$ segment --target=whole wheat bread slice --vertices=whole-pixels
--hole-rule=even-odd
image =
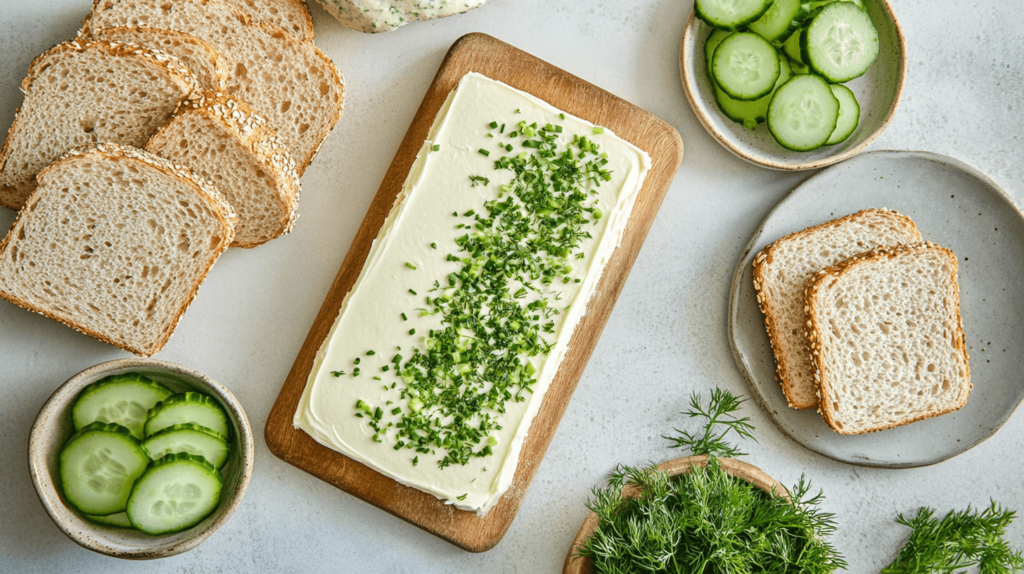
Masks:
[[[71,152],[38,174],[40,184],[0,246],[0,297],[133,353],[147,357],[163,347],[213,264],[232,241],[235,215],[211,185],[193,176],[188,170],[138,149],[110,144],[99,144]]]
[[[146,150],[188,168],[200,177],[213,183],[238,214],[233,246],[254,247],[290,231],[295,219],[300,187],[294,162],[284,146],[262,118],[252,112],[248,106],[231,96],[207,92],[182,104],[168,123],[147,143]]]
[[[313,22],[305,1],[301,0],[224,0],[228,3],[245,12],[252,18],[253,22],[267,24],[280,28],[299,39],[310,41],[314,38]]]
[[[97,141],[108,141],[142,147],[173,112],[177,105],[198,87],[195,77],[181,61],[160,51],[145,49],[135,45],[104,41],[94,42],[71,41],[54,47],[33,61],[22,85],[24,101],[10,129],[0,156],[0,205],[12,209],[20,209],[36,186],[36,174],[67,151]]]
[[[230,72],[226,90],[244,101],[263,117],[287,145],[301,175],[312,160],[343,112],[344,90],[341,75],[330,60],[310,42],[299,40],[276,27],[251,23],[249,16],[229,5],[216,0],[95,0],[92,11],[85,24],[89,31],[118,26],[144,26],[176,30],[198,36],[213,45],[225,60]]]
[[[896,212],[883,209],[869,209],[789,235],[772,243],[754,258],[753,280],[759,306],[765,317],[766,327],[776,360],[776,373],[789,405],[799,410],[818,406],[818,398],[805,336],[804,290],[808,281],[819,271],[855,255],[880,247],[921,242],[920,232],[909,218]]]
[[[224,90],[228,71],[222,59],[211,44],[193,35],[171,30],[141,27],[134,28],[117,27],[100,30],[91,36],[80,37],[78,41],[103,41],[129,43],[161,51],[177,58],[191,70],[202,88],[209,90]]]
[[[821,394],[820,411],[826,423],[840,434],[858,434],[882,430],[951,412],[965,405],[972,386],[959,305],[956,256],[950,251],[929,242],[915,245],[879,249],[848,260],[822,271],[810,284],[805,295],[809,318],[807,337],[812,350],[812,359]]]

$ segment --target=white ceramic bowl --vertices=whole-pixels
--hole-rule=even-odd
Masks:
[[[807,152],[797,152],[785,149],[775,141],[764,122],[752,131],[726,117],[718,108],[708,74],[704,53],[704,42],[713,29],[692,13],[685,28],[680,49],[680,64],[683,88],[696,116],[712,137],[737,156],[757,165],[778,170],[806,170],[824,167],[847,159],[864,149],[881,134],[892,121],[904,88],[907,67],[906,44],[901,28],[888,0],[864,0],[868,12],[879,33],[879,56],[865,75],[844,84],[853,91],[861,107],[860,123],[853,134],[844,142]]]
[[[151,559],[168,557],[188,551],[204,541],[229,519],[240,503],[250,480],[253,467],[254,445],[252,431],[246,416],[237,400],[224,386],[196,371],[173,363],[152,360],[127,359],[107,362],[90,368],[74,376],[58,388],[42,407],[31,429],[29,448],[29,467],[35,489],[46,511],[62,532],[82,547],[113,557],[129,559]],[[160,382],[176,392],[196,391],[215,397],[225,410],[231,423],[230,452],[227,462],[221,470],[224,480],[220,503],[211,515],[194,527],[183,532],[153,537],[136,530],[104,526],[85,520],[81,513],[66,503],[59,487],[58,458],[61,450],[73,431],[70,410],[79,393],[88,385],[105,377],[127,372],[138,372]]]

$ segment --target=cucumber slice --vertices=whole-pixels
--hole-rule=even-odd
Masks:
[[[737,30],[758,19],[771,7],[773,0],[695,0],[694,10],[699,18],[713,27],[725,30]]]
[[[878,33],[867,12],[848,2],[838,1],[826,5],[818,10],[800,37],[801,56],[804,63],[808,64],[813,71],[831,83],[842,83],[863,75],[876,59],[879,51]]]
[[[767,41],[757,34],[746,32],[737,32],[724,39],[715,50],[712,60],[712,72],[719,87],[731,98],[744,101],[756,100],[771,93],[780,73],[780,66],[776,49]]]
[[[124,528],[132,528],[132,525],[125,512],[122,512],[105,516],[85,515],[85,518],[92,522],[103,525]]]
[[[209,396],[193,392],[188,392],[173,395],[153,407],[149,412],[149,417],[145,425],[145,436],[149,437],[164,429],[178,424],[191,423],[210,429],[226,437],[229,436],[229,427],[226,415],[216,400]]]
[[[801,13],[802,0],[776,0],[765,14],[759,19],[748,26],[749,30],[760,35],[777,46],[776,41],[783,40],[800,26],[796,19]]]
[[[150,460],[130,430],[120,425],[94,421],[72,436],[59,455],[59,471],[62,488],[68,502],[85,514],[105,516],[124,511],[132,486],[145,469]]]
[[[795,75],[799,75],[810,74],[811,72],[810,68],[804,64],[797,62],[793,62],[786,58],[786,59],[790,64],[792,73]]]
[[[777,90],[770,104],[767,119],[769,130],[775,138],[782,146],[795,151],[808,151],[818,148],[827,141],[835,129],[839,114],[839,102],[826,82],[816,75],[796,75]]]
[[[715,85],[716,102],[723,114],[734,121],[742,124],[750,130],[756,129],[757,125],[765,120],[772,97],[774,92],[757,100],[749,102],[739,101],[731,98]],[[776,89],[789,80],[792,75],[789,62],[785,56],[779,54],[780,66],[780,74],[775,87]]]
[[[137,373],[127,373],[108,377],[86,387],[80,394],[72,409],[72,418],[75,429],[80,429],[94,422],[115,423],[128,428],[137,439],[142,439],[144,427],[149,411],[154,405],[170,396],[174,393],[165,386]]]
[[[802,27],[791,35],[782,46],[783,52],[792,63],[796,64],[805,65],[800,48],[801,43],[800,39],[804,30]]]
[[[812,11],[818,8],[826,5],[836,1],[841,1],[851,3],[857,6],[863,10],[865,7],[862,0],[813,0],[807,3],[808,8]]]
[[[168,455],[150,464],[133,488],[127,506],[127,515],[134,527],[150,535],[158,535],[183,531],[196,525],[212,513],[219,502],[222,485],[222,476],[214,466],[201,457],[188,454],[178,453]]]
[[[151,459],[158,460],[167,454],[186,453],[201,456],[217,468],[221,468],[227,459],[229,448],[226,437],[208,428],[193,424],[186,423],[174,425],[164,429],[147,438],[143,444]]]
[[[836,127],[825,145],[834,145],[846,140],[855,130],[859,122],[860,111],[860,107],[853,92],[845,86],[840,84],[832,84],[830,88],[840,104],[839,115]]]

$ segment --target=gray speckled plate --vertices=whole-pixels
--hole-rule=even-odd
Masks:
[[[1008,420],[1024,396],[1024,301],[1018,292],[1024,283],[1024,216],[1006,193],[984,174],[958,160],[929,152],[879,151],[863,154],[821,172],[797,187],[768,215],[747,246],[734,277],[730,301],[729,328],[734,357],[751,386],[752,393],[781,430],[806,448],[837,460],[867,466],[903,468],[934,464],[964,452],[993,435]],[[829,430],[816,411],[790,409],[774,376],[774,360],[752,284],[752,260],[767,244],[787,234],[870,207],[892,208],[912,217],[925,239],[951,249],[958,256],[962,315],[974,388],[965,407],[953,413],[900,427],[866,435],[844,436]]]

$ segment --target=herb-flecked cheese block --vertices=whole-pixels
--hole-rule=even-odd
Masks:
[[[434,19],[459,14],[483,5],[487,0],[319,0],[325,9],[347,27],[364,32],[381,32],[393,30],[415,21]]]

